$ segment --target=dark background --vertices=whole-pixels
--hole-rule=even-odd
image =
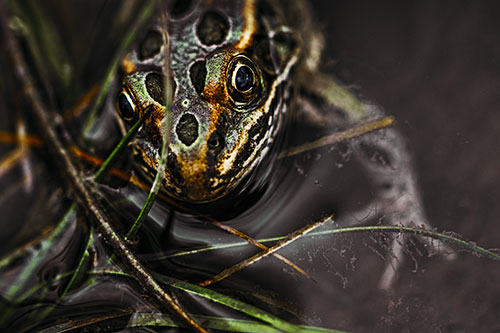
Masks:
[[[355,85],[364,96],[380,105],[396,118],[412,152],[426,211],[431,223],[439,230],[450,230],[486,248],[498,248],[500,243],[500,230],[498,225],[500,190],[500,89],[500,6],[496,1],[313,1],[312,4],[326,37],[328,58],[334,60],[327,67],[345,83]],[[453,262],[434,257],[423,262],[418,273],[413,273],[410,262],[402,269],[393,294],[359,288],[363,279],[353,281],[347,292],[355,299],[355,310],[344,312],[334,320],[345,320],[346,328],[351,330],[412,331],[473,331],[490,332],[500,330],[500,265],[490,260],[463,253]],[[366,283],[377,278],[366,271]],[[358,274],[362,274],[365,269],[358,267]]]
[[[325,67],[335,76],[366,98],[380,105],[395,117],[412,153],[426,212],[431,223],[440,231],[451,231],[486,248],[500,248],[500,232],[498,226],[500,187],[500,145],[497,136],[500,126],[500,8],[496,1],[322,1],[312,0],[312,6],[326,39]],[[317,325],[349,331],[378,332],[489,332],[500,331],[500,263],[462,251],[455,260],[449,261],[441,256],[427,257],[424,250],[416,265],[407,253],[392,291],[378,290],[378,283],[386,261],[369,248],[374,242],[364,244],[357,235],[354,241],[363,244],[341,259],[356,258],[355,268],[342,270],[337,264],[343,260],[329,257],[325,261],[332,264],[325,281],[320,280],[319,287],[306,283],[285,292],[310,295],[309,299],[299,299],[298,304],[307,308],[318,318]],[[101,15],[77,25],[70,18],[64,39],[76,64],[88,64],[77,68],[84,81],[93,83],[105,70],[119,40],[108,38],[107,17],[113,13],[111,1]],[[262,267],[266,274],[255,277],[254,281],[269,280],[270,267],[279,271],[275,283],[286,286],[292,273],[283,276],[282,266],[268,260],[269,266]],[[341,175],[339,190],[336,199],[339,203],[357,183]],[[310,274],[321,278],[319,271],[323,268],[321,251],[317,251]],[[2,238],[7,239],[20,226],[3,222]],[[99,68],[92,62],[79,62],[75,60],[97,55]],[[306,252],[297,247],[292,259],[304,254],[303,264],[309,260]],[[13,122],[2,121],[0,128],[14,132]],[[87,39],[69,38],[74,34],[98,41],[94,44],[80,42]],[[333,247],[340,249],[350,240],[339,239]],[[100,3],[84,1],[79,5],[100,7]],[[11,112],[2,112],[1,119],[11,119]],[[328,186],[321,183],[316,192],[326,191]],[[11,208],[9,213],[22,214],[22,209]],[[283,234],[267,228],[268,236]],[[295,218],[297,224],[304,225],[304,219]],[[335,205],[324,212],[337,212]],[[68,19],[63,15],[54,15],[58,19]],[[313,183],[312,177],[303,177],[307,181]],[[335,275],[339,270],[345,280]],[[4,221],[11,221],[8,215],[4,215]],[[297,284],[304,281],[296,277]]]

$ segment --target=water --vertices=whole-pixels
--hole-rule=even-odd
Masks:
[[[360,206],[366,201],[369,184],[360,174],[354,163],[349,163],[349,152],[343,146],[322,148],[309,153],[274,161],[275,151],[315,139],[321,134],[316,129],[301,125],[299,119],[288,119],[286,131],[267,161],[227,197],[213,204],[187,205],[188,211],[177,209],[158,199],[132,247],[136,255],[154,272],[195,283],[204,280],[260,251],[254,246],[244,245],[180,256],[172,256],[180,251],[241,242],[239,238],[213,225],[205,216],[210,217],[257,239],[286,235],[329,214],[341,215],[343,211]],[[40,238],[43,242],[25,246],[20,258],[1,268],[0,285],[2,289],[4,314],[2,326],[11,331],[31,331],[79,320],[103,317],[122,310],[134,309],[143,312],[158,312],[154,302],[144,297],[138,284],[130,277],[94,274],[88,272],[120,269],[108,263],[112,252],[96,232],[90,229],[91,222],[82,208],[69,214],[68,224],[51,239],[54,229],[50,229]],[[338,286],[344,287],[347,279],[335,266],[335,239],[331,236],[318,236],[297,241],[279,252],[315,277],[315,283],[273,257],[269,257],[216,284],[213,288],[292,322],[330,326],[321,309],[339,299]],[[53,166],[59,167],[44,150],[37,149],[30,155],[29,163],[36,172],[35,182],[30,191],[16,190],[6,196],[0,207],[6,222],[4,253],[25,243],[47,228],[54,228],[70,207],[72,197],[65,194],[68,189]],[[116,229],[123,234],[128,230],[145,202],[147,191],[111,176],[105,184],[98,187],[102,202]],[[120,138],[113,118],[116,80],[112,85],[103,113],[85,140],[78,139],[84,115],[68,123],[68,127],[85,151],[104,158]],[[245,315],[201,298],[173,290],[188,312],[218,317],[248,319]],[[96,57],[94,51],[74,69],[82,94],[101,74],[100,70],[109,60],[110,47],[103,46],[103,54]],[[77,267],[89,237],[93,237],[83,272],[71,290],[65,290],[73,272]],[[91,32],[96,36],[104,26],[99,18],[112,10],[105,4],[101,15],[93,12],[92,5],[85,9],[90,21],[97,18],[98,26]],[[6,188],[19,184],[25,176],[16,165],[8,178],[2,178]],[[109,320],[91,327],[109,328],[126,324],[131,313],[125,313],[117,319],[118,324]],[[84,39],[73,31],[68,48],[82,52],[81,45]],[[134,172],[134,165],[126,157],[128,150],[118,165],[122,171]],[[20,229],[28,229],[28,236],[10,239]],[[73,8],[50,6],[46,9],[50,14],[55,8],[73,13]],[[68,98],[59,102],[71,105],[75,102]],[[57,16],[55,26],[66,25]],[[11,133],[15,132],[15,125],[3,129]],[[15,292],[7,292],[15,285],[22,280]],[[85,168],[90,175],[93,166],[87,164]],[[51,249],[43,253],[44,243]],[[12,124],[15,119],[9,118],[6,124]],[[24,269],[29,278],[20,274]],[[331,281],[336,281],[336,287],[332,288]],[[105,40],[110,32],[100,37]],[[122,33],[119,27],[114,35]],[[327,227],[337,228],[330,222]],[[75,101],[79,93],[73,92]],[[352,188],[365,188],[359,192]],[[36,127],[30,126],[32,134]],[[104,43],[97,40],[94,45]]]
[[[414,238],[405,252],[406,265],[400,270],[395,289],[390,293],[377,289],[378,281],[387,262],[387,246],[393,236],[376,234],[306,236],[278,252],[291,260],[313,277],[315,281],[311,281],[275,258],[268,257],[214,285],[212,289],[246,302],[292,322],[346,330],[400,330],[410,327],[420,329],[479,327],[489,330],[499,321],[492,316],[498,299],[497,266],[473,258],[450,263],[440,258],[426,259],[425,248]],[[78,209],[38,261],[32,258],[44,250],[43,246],[71,205],[71,194],[56,163],[43,148],[33,148],[26,159],[31,166],[33,182],[28,188],[21,164],[14,165],[0,177],[0,255],[13,259],[8,264],[4,261],[0,267],[1,328],[12,332],[35,331],[74,320],[83,323],[113,315],[115,319],[96,322],[88,330],[118,330],[142,320],[130,312],[116,313],[132,309],[144,313],[157,312],[155,302],[144,296],[140,286],[131,278],[123,276],[84,274],[61,301],[71,273],[77,266],[91,234],[90,223],[84,209]],[[370,183],[344,144],[319,149],[280,161],[271,169],[261,169],[250,183],[256,186],[241,187],[227,199],[213,205],[188,207],[210,216],[257,239],[286,235],[331,213],[340,222],[372,199],[374,194]],[[176,209],[158,200],[133,245],[134,253],[154,272],[194,283],[199,282],[259,252],[254,246],[243,245],[179,256],[180,251],[241,242],[239,238],[215,227],[204,217]],[[127,16],[125,12],[116,13],[118,1],[96,4],[83,1],[69,5],[62,1],[47,5],[46,14],[61,31],[70,61],[74,66],[74,80],[70,94],[62,96],[55,93],[52,102],[68,110],[104,73],[126,28],[122,22],[110,27],[111,17]],[[434,222],[462,220],[460,232],[478,237],[482,236],[481,228],[463,222],[474,217],[468,208],[474,196],[461,199],[459,208],[452,203],[461,192],[450,188],[443,192],[436,186],[436,179],[460,178],[459,185],[469,179],[451,166],[440,166],[440,170],[453,169],[455,173],[422,174],[425,200],[436,208]],[[120,232],[125,233],[135,219],[146,198],[146,192],[122,180],[112,178],[98,188],[107,212]],[[19,117],[26,120],[29,134],[39,135],[31,117],[11,110],[26,110],[20,91],[1,80],[0,127],[1,133],[16,133],[16,123]],[[248,319],[245,315],[210,301],[170,288],[188,312],[218,317]],[[83,148],[103,158],[119,139],[117,129],[106,113],[99,121],[101,130],[89,141],[77,140]],[[84,271],[117,270],[120,266],[108,265],[111,252],[95,231]],[[316,138],[322,134],[294,119],[282,145],[293,146]],[[345,63],[354,63],[354,73],[363,78],[360,72],[377,77],[367,58],[358,57],[341,63],[342,75],[349,78],[349,67]],[[340,28],[329,34],[329,53],[340,54],[334,43],[339,40],[352,47],[355,42],[345,42],[347,31]],[[381,84],[364,87],[374,94],[380,90],[383,97],[392,94],[395,86]],[[424,156],[436,155],[429,142],[411,141]],[[17,146],[1,141],[0,160],[14,151]],[[79,138],[81,117],[67,125],[72,136]],[[414,111],[414,123],[401,125],[412,134],[412,127],[425,113],[421,109]],[[125,158],[118,164],[123,171],[131,171],[135,167]],[[0,61],[2,73],[11,72],[5,58]],[[487,208],[478,210],[485,221],[492,217]],[[317,10],[324,22],[329,22],[329,11]],[[354,18],[358,12],[346,5],[344,9]],[[489,244],[494,244],[496,229],[492,229]],[[399,95],[388,100],[389,104],[404,98]],[[332,230],[339,226],[330,222],[324,227]],[[91,175],[93,167],[84,163],[85,170]],[[114,103],[111,97],[106,108],[111,111]],[[22,271],[29,272],[29,278],[22,278]],[[434,309],[447,309],[445,316]],[[19,256],[9,255],[19,248]],[[492,173],[485,170],[480,178]],[[449,123],[441,118],[440,124]]]

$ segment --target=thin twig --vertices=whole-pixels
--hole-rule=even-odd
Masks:
[[[317,148],[335,143],[349,139],[380,129],[391,126],[394,122],[394,118],[389,116],[364,123],[362,123],[352,128],[326,136],[315,141],[298,146],[282,152],[275,157],[279,159],[295,155]]]
[[[304,227],[296,231],[291,234],[285,239],[277,244],[255,255],[250,258],[239,263],[225,270],[211,278],[198,284],[201,286],[206,286],[218,282],[222,280],[265,257],[271,254],[289,244],[304,235],[320,226],[324,224],[327,220],[332,219],[333,215],[331,215],[313,224]]]
[[[266,252],[269,248],[265,245],[251,237],[232,227],[224,224],[215,220],[216,219],[209,218],[209,221],[214,225],[232,234],[237,236],[246,241],[250,244],[255,246]],[[272,253],[273,256],[287,265],[288,265],[297,271],[308,279],[314,281],[314,279],[304,270],[290,260],[283,256],[277,253]]]
[[[161,198],[161,200],[176,208],[198,216],[207,220],[215,226],[244,240],[250,244],[256,246],[262,250],[266,250],[269,248],[262,243],[234,228],[224,224],[209,216],[208,215],[198,214],[188,208],[164,195],[161,193],[157,193],[157,196]],[[113,163],[106,163],[101,159],[85,152],[76,146],[72,145],[68,148],[75,156],[86,161],[94,165],[101,165],[101,169],[97,172],[103,174],[107,169],[103,169],[103,163],[109,166]],[[122,179],[130,182],[134,185],[144,190],[151,191],[151,187],[135,177],[134,177],[129,174],[116,169],[112,169],[108,172]],[[279,260],[288,265],[308,279],[314,280],[310,275],[297,265],[285,257],[277,253],[273,253],[272,255]],[[0,142],[17,142],[16,137],[10,133],[0,132]],[[44,144],[39,138],[27,136],[28,142],[32,145],[40,146]],[[120,143],[124,142],[124,146],[128,140],[124,137]],[[129,232],[129,237],[133,239],[131,231]],[[93,178],[97,183],[100,179]],[[128,137],[129,133],[133,135],[130,130],[126,136]],[[136,227],[141,225],[140,224],[135,223]],[[114,154],[113,152],[108,159]]]
[[[32,107],[33,113],[37,120],[40,130],[54,157],[63,167],[64,172],[72,186],[72,192],[80,203],[97,222],[99,230],[109,245],[119,254],[123,261],[130,267],[140,283],[149,293],[159,301],[162,306],[168,309],[181,318],[191,327],[201,332],[207,332],[192,319],[180,306],[175,299],[162,288],[130,250],[121,236],[117,233],[97,202],[91,188],[84,182],[68,151],[63,145],[57,134],[44,104],[34,86],[33,80],[27,69],[18,44],[8,26],[7,21],[5,1],[0,4],[0,15],[2,27],[4,31],[6,45],[13,64],[16,76],[23,86],[25,94]]]

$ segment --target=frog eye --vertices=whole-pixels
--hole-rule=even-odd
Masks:
[[[257,95],[258,89],[260,86],[260,73],[251,59],[243,55],[239,55],[233,58],[228,67],[227,84],[229,93],[231,97],[237,105],[248,104],[252,102]]]
[[[245,93],[251,90],[255,84],[254,74],[252,69],[248,66],[244,64],[238,64],[233,72],[232,83],[233,87],[240,93]]]
[[[135,113],[135,106],[132,99],[126,91],[122,91],[119,96],[117,102],[118,112],[119,110],[120,115],[125,121],[129,122],[133,120],[134,120],[136,114]]]

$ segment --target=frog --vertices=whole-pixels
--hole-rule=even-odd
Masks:
[[[161,155],[163,120],[169,112],[166,128],[168,148],[162,190],[170,198],[188,204],[209,204],[225,197],[255,179],[256,170],[270,169],[279,162],[280,141],[290,118],[299,115],[301,120],[319,128],[347,128],[388,115],[380,107],[359,97],[323,71],[324,36],[315,24],[310,6],[306,1],[262,0],[229,0],[207,1],[170,1],[160,16],[144,34],[135,47],[123,58],[121,88],[116,97],[116,115],[123,132],[144,116],[144,123],[132,144],[140,173],[149,180],[154,179]],[[347,143],[376,189],[376,199],[365,208],[350,214],[344,225],[351,226],[378,216],[385,216],[385,224],[432,228],[425,215],[410,154],[400,131],[393,125],[377,131],[363,134]],[[393,254],[381,279],[381,288],[388,288],[392,285],[396,270],[402,259],[402,242],[396,238],[392,244]],[[428,240],[430,246],[442,252],[445,247]],[[167,112],[166,99],[169,95],[171,99]],[[384,158],[374,158],[374,154]]]

